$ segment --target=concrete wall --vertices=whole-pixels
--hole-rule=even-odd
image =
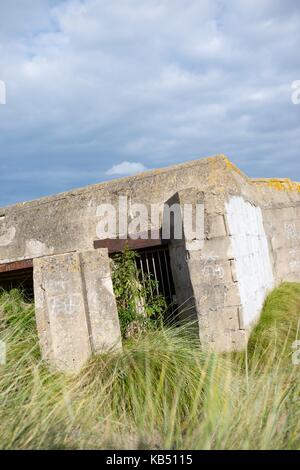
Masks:
[[[244,327],[248,327],[252,322],[256,320],[260,312],[267,293],[274,287],[274,278],[270,255],[267,238],[263,222],[262,209],[238,196],[230,197],[225,205],[228,228],[228,232],[231,244],[233,258],[235,265],[235,275],[238,282],[238,286],[241,304],[240,318]]]
[[[268,236],[271,254],[273,261],[273,267],[276,284],[285,281],[299,281],[300,271],[300,207],[299,203],[300,195],[300,187],[294,186],[289,187],[285,181],[275,183],[272,179],[271,181],[260,181],[255,184],[259,191],[265,229]]]
[[[170,253],[175,285],[179,303],[185,306],[184,317],[198,320],[200,340],[203,344],[220,352],[243,348],[246,344],[250,329],[258,318],[265,296],[272,287],[285,280],[300,281],[300,185],[286,180],[251,180],[221,155],[139,175],[96,185],[51,197],[0,209],[0,264],[31,258],[35,258],[36,273],[45,256],[92,251],[99,221],[98,206],[104,203],[110,203],[117,207],[118,196],[127,196],[132,203],[161,204],[161,217],[153,227],[149,221],[143,229],[161,228],[164,204],[176,200],[182,203],[191,202],[204,204],[204,238],[202,246],[192,250],[193,240],[171,240]],[[98,307],[104,315],[104,329],[109,328],[109,307]],[[93,275],[88,278],[88,283],[93,283]],[[39,291],[39,280],[36,285]]]
[[[112,351],[121,348],[121,340],[120,329],[115,298],[111,279],[108,254],[106,250],[97,250],[97,252],[90,252],[76,253],[38,258],[34,260],[34,283],[36,318],[42,353],[43,358],[48,361],[58,370],[77,372],[85,362],[92,354]]]

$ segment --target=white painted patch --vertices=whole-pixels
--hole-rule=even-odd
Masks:
[[[226,209],[227,221],[230,233],[231,245],[235,261],[236,273],[243,312],[243,318],[245,326],[249,325],[252,321],[256,319],[260,312],[267,293],[274,285],[274,280],[267,239],[263,224],[262,210],[246,201],[241,197],[233,196],[226,205]]]
[[[16,231],[15,227],[10,227],[10,228],[2,230],[0,230],[0,246],[6,246],[10,245],[13,241],[15,237],[16,233]]]
[[[25,256],[28,257],[38,257],[46,255],[51,254],[54,252],[54,248],[48,248],[47,245],[37,240],[28,240],[30,241],[26,241],[26,247]]]

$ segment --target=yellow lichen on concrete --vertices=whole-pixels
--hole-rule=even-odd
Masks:
[[[249,179],[245,173],[244,173],[233,163],[225,156],[224,155],[225,164],[226,162],[226,167],[230,170],[232,170],[236,172],[248,180]]]
[[[242,176],[248,181],[252,184],[254,184],[257,186],[263,186],[279,191],[287,191],[300,192],[300,183],[291,181],[289,178],[250,178],[246,175],[234,164],[224,155],[223,156],[224,160],[228,169],[236,172]]]
[[[264,185],[272,189],[274,189],[278,191],[293,191],[300,192],[300,183],[291,181],[289,178],[280,179],[278,178],[259,178],[257,179],[252,179],[253,184],[258,185]]]

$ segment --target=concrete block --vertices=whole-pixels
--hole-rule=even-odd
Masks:
[[[240,294],[238,286],[238,283],[232,283],[230,286],[230,284],[226,286],[226,288],[224,298],[224,306],[228,307],[239,306],[241,302]]]
[[[226,284],[215,285],[211,283],[204,283],[197,285],[194,284],[194,290],[197,306],[198,311],[198,315],[207,315],[210,311],[215,310],[219,308],[223,308],[225,304],[225,300]]]
[[[235,260],[230,260],[230,264],[232,279],[232,281],[236,283],[237,281],[238,283],[238,278],[236,270],[236,264]]]
[[[243,351],[246,347],[248,342],[249,336],[249,332],[246,330],[236,330],[230,332],[231,341],[231,345],[229,350],[228,352],[233,351],[240,352],[238,351]]]
[[[225,236],[224,237],[212,238],[208,240],[205,240],[204,246],[202,252],[202,257],[208,259],[229,260],[233,258],[233,254],[231,245],[229,237]]]
[[[208,231],[207,238],[209,239],[211,238],[224,237],[227,235],[226,230],[224,216],[222,215],[216,215],[212,216],[208,216]]]
[[[198,253],[193,252],[190,257],[188,261],[188,265],[189,269],[192,274],[194,282],[199,282],[208,283],[221,284],[232,281],[232,276],[231,272],[230,261],[226,260],[220,260],[216,258],[207,257]]]
[[[238,316],[239,328],[240,330],[244,330],[245,328],[244,316],[243,307],[240,305],[238,308]]]
[[[285,246],[287,243],[286,237],[281,234],[280,235],[278,234],[277,236],[273,236],[271,239],[271,241],[272,249],[275,251],[281,248],[285,247]]]
[[[236,307],[227,307],[220,309],[209,312],[208,319],[208,325],[212,331],[216,331],[235,330],[239,329],[239,325],[238,310]]]
[[[247,338],[244,330],[240,330],[238,326],[238,312],[236,308],[232,308],[228,309],[223,309],[209,312],[209,315],[199,319],[199,332],[201,344],[206,348],[218,352],[228,352],[242,350],[246,345]]]
[[[43,358],[47,360],[56,369],[69,372],[78,372],[81,367],[92,354],[110,351],[121,347],[121,338],[116,303],[113,291],[107,249],[88,252],[74,253],[38,258],[34,260],[34,285],[36,318],[42,353]]]

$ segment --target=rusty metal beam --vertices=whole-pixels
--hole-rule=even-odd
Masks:
[[[155,233],[154,238],[151,238],[151,232],[147,232],[144,234],[139,234],[140,238],[134,239],[129,237],[125,239],[113,239],[111,238],[95,240],[94,243],[94,248],[97,249],[103,248],[107,248],[109,253],[121,252],[125,250],[126,244],[129,249],[134,250],[150,248],[166,245],[169,243],[169,239],[162,239],[159,232]]]
[[[18,261],[9,263],[1,264],[0,265],[0,273],[5,273],[9,272],[22,270],[24,269],[33,268],[33,261],[32,259],[28,259],[26,260]]]

